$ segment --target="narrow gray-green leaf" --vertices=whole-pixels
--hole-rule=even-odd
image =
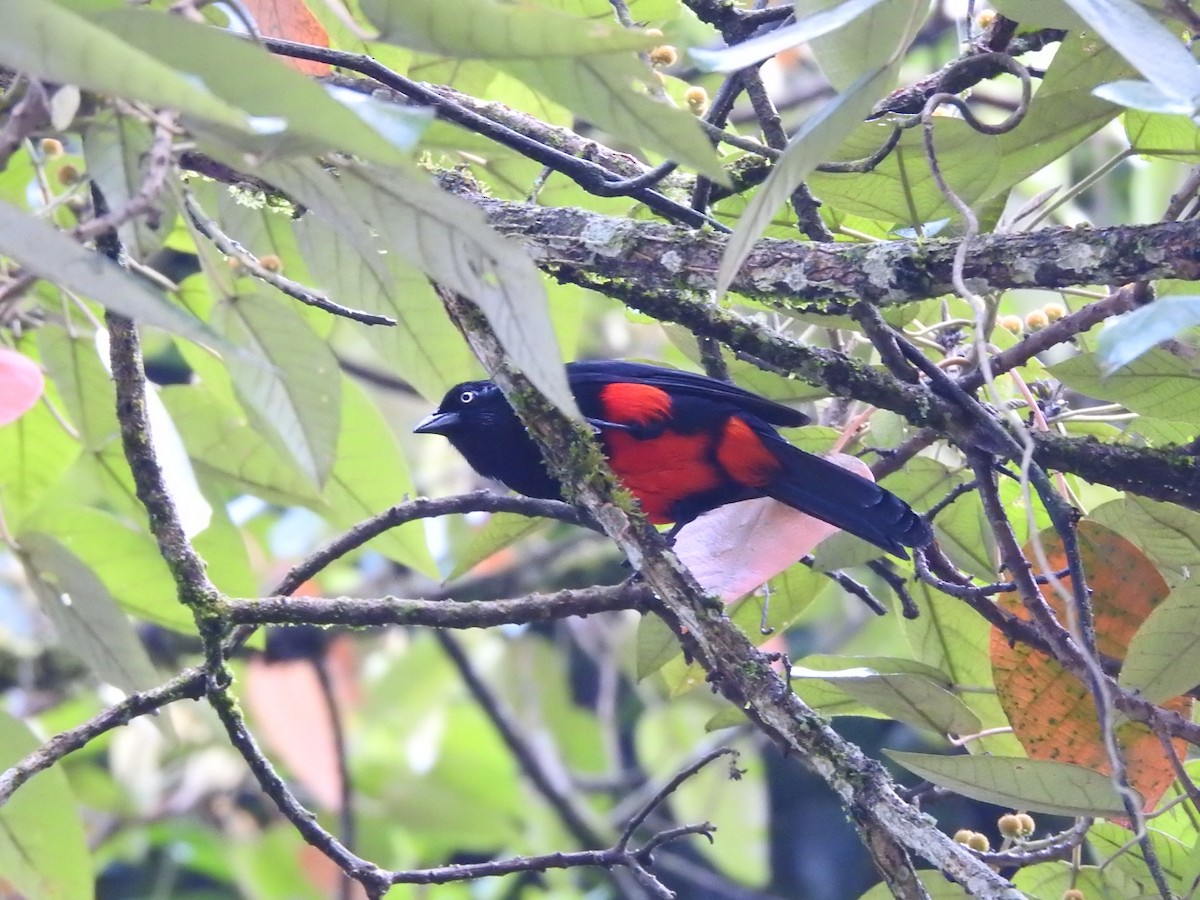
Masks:
[[[461,576],[489,557],[544,526],[545,522],[537,518],[514,514],[498,513],[490,517],[486,524],[473,535],[470,543],[457,556],[457,560],[454,568],[445,580],[451,581]]]
[[[882,0],[846,0],[833,8],[809,14],[791,24],[722,50],[690,49],[688,54],[704,72],[731,72],[751,65],[793,47],[840,28],[880,2]]]
[[[1122,315],[1103,330],[1097,342],[1096,348],[1102,369],[1107,374],[1129,364],[1156,345],[1200,324],[1200,296],[1168,295]]]
[[[1125,809],[1108,776],[1073,764],[1017,757],[981,756],[945,756],[886,750],[888,756],[908,770],[940,786],[974,799],[1005,807],[1065,816],[1102,816],[1125,815]]]
[[[1098,357],[1093,354],[1080,355],[1049,367],[1049,371],[1069,387],[1091,397],[1118,402],[1135,412],[1150,416],[1200,424],[1200,379],[1196,378],[1193,363],[1163,350],[1152,350],[1106,376],[1101,369]]]
[[[162,292],[145,280],[132,275],[100,254],[86,249],[53,227],[0,201],[0,254],[9,256],[33,274],[99,302],[107,308],[144,324],[152,325],[198,342],[212,344],[215,336],[205,325],[171,302]]]
[[[902,54],[916,37],[932,6],[931,0],[884,0],[833,31],[815,38],[810,43],[810,49],[825,76],[837,91],[846,90],[866,73]],[[827,9],[839,0],[806,0],[806,8],[820,7]]]
[[[121,39],[108,30],[48,0],[4,4],[4,26],[0,31],[0,63],[12,69],[53,82],[72,84],[99,92],[142,100],[152,105],[172,108],[240,130],[252,129],[251,116],[214,95],[202,81],[176,69]]]
[[[1162,93],[1191,104],[1193,113],[1200,102],[1200,68],[1180,40],[1134,0],[1066,0],[1067,4]]]
[[[1154,609],[1134,634],[1120,672],[1119,681],[1124,688],[1138,691],[1145,699],[1157,704],[1191,690],[1200,684],[1200,584],[1192,580],[1178,583],[1167,598]]]
[[[73,794],[63,766],[57,764],[42,772],[20,788],[0,810],[0,872],[17,894],[31,898],[88,898],[94,895],[94,873],[80,808]],[[39,748],[39,742],[23,722],[0,710],[0,771],[8,768]]]
[[[372,224],[391,251],[443,286],[468,297],[480,307],[513,363],[557,406],[576,419],[580,416],[568,385],[541,278],[529,257],[519,246],[490,229],[478,208],[439,189],[433,182],[418,173],[398,168],[384,172],[362,168],[345,168],[339,178],[347,200]]]
[[[946,677],[935,678],[923,673],[882,670],[867,666],[825,671],[795,665],[791,671],[793,679],[820,679],[839,688],[856,699],[895,719],[941,734],[972,734],[980,729],[979,719],[949,689]]]
[[[326,342],[320,339],[309,327],[305,320],[279,297],[240,296],[218,306],[212,323],[233,343],[249,353],[230,355],[226,363],[240,398],[277,434],[281,444],[315,485],[323,485],[332,467],[339,429],[341,376],[337,361]]]
[[[153,687],[159,679],[131,623],[96,574],[51,536],[27,532],[17,537],[21,548],[19,553],[42,610],[53,623],[62,643],[85,662],[100,679],[129,693]]]
[[[1160,502],[1130,494],[1092,509],[1088,517],[1116,531],[1128,539],[1149,556],[1159,568],[1179,573],[1185,578],[1191,577],[1192,571],[1200,571],[1200,514],[1172,503]],[[1187,429],[1188,438],[1195,434],[1194,429]]]
[[[1099,98],[1128,108],[1157,113],[1177,115],[1191,115],[1196,107],[1193,102],[1182,99],[1176,95],[1164,93],[1160,88],[1150,82],[1138,80],[1118,80],[1098,86],[1092,93]]]
[[[898,64],[892,63],[865,74],[852,86],[827,103],[819,112],[810,118],[793,138],[765,181],[751,199],[727,245],[717,276],[717,292],[724,293],[753,247],[777,211],[787,200],[795,189],[818,164],[830,157],[872,107],[874,103],[894,80]]]

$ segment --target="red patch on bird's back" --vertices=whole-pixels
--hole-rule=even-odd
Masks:
[[[723,427],[717,448],[717,460],[732,479],[743,485],[754,487],[763,487],[782,465],[764,444],[759,435],[743,420],[735,416],[729,418]]]
[[[712,453],[713,436],[707,433],[685,434],[668,430],[653,438],[641,439],[616,429],[602,429],[602,436],[612,468],[624,484],[638,499],[650,522],[657,524],[667,524],[676,521],[671,508],[678,501],[720,486],[723,480],[722,474],[714,464]]]
[[[632,382],[618,382],[604,386],[600,392],[600,397],[606,419],[613,422],[646,425],[662,422],[669,418],[671,407],[671,397],[666,391],[649,385]]]

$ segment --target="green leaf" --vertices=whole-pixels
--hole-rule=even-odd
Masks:
[[[1123,115],[1124,128],[1132,149],[1144,156],[1159,156],[1193,162],[1200,158],[1200,127],[1189,116],[1156,114],[1131,109]]]
[[[894,61],[863,74],[856,82],[827,103],[804,123],[746,207],[734,232],[729,239],[717,276],[717,292],[723,294],[776,212],[820,162],[830,158],[895,78],[899,64]]]
[[[384,40],[454,58],[485,59],[608,132],[698,169],[701,173],[724,184],[729,182],[709,141],[690,112],[658,102],[636,88],[655,83],[653,74],[635,53],[652,48],[658,40],[642,30],[621,28],[617,23],[580,19],[531,5],[506,4],[489,0],[460,0],[452,5],[436,0],[364,0],[362,10],[382,34]]]
[[[339,303],[395,318],[397,326],[365,328],[365,337],[386,364],[429,401],[437,403],[451,385],[483,377],[481,368],[462,337],[449,320],[427,278],[389,254],[376,254],[373,261],[363,257],[350,239],[311,214],[295,222],[295,229],[303,254],[315,280]],[[384,272],[378,271],[382,261]]]
[[[1157,299],[1153,302],[1124,314],[1106,326],[1098,338],[1096,351],[1103,373],[1108,374],[1131,363],[1160,343],[1177,336],[1200,323],[1200,296],[1171,295]]]
[[[394,436],[379,412],[363,391],[349,379],[343,379],[343,412],[334,468],[322,496],[336,525],[348,527],[412,496],[413,490],[407,467],[400,453]],[[428,550],[422,521],[414,521],[388,531],[371,541],[368,546],[431,577],[437,577],[437,568]]]
[[[310,480],[301,473],[290,456],[282,454],[259,429],[250,424],[244,411],[230,398],[219,398],[209,382],[203,381],[197,384],[164,388],[160,394],[178,428],[196,471],[268,501],[285,505],[301,504],[309,506],[320,505],[319,495]]]
[[[1030,897],[1043,898],[1054,900],[1063,896],[1065,891],[1072,888],[1079,890],[1089,900],[1126,900],[1128,895],[1118,889],[1107,876],[1105,871],[1093,866],[1077,866],[1061,861],[1051,861],[1024,867],[1012,876],[1014,886]]]
[[[810,13],[792,23],[721,50],[707,50],[691,49],[687,53],[702,71],[728,73],[754,64],[842,27],[877,4],[882,0],[845,0],[834,7]]]
[[[1148,701],[1157,704],[1191,690],[1200,684],[1200,614],[1200,586],[1193,581],[1183,581],[1175,586],[1168,597],[1154,609],[1134,634],[1120,672],[1119,683],[1125,688],[1138,691]]]
[[[34,3],[18,3],[5,10],[4,27],[0,32],[0,62],[7,67],[52,82],[72,84],[103,94],[113,94],[146,102],[152,106],[171,108],[233,129],[260,130],[269,123],[254,123],[250,116],[216,96],[203,82],[119,38],[107,29],[48,0]]]
[[[288,452],[315,485],[323,485],[332,467],[339,426],[341,374],[337,361],[327,343],[316,336],[304,320],[282,297],[239,296],[217,306],[211,321],[213,327],[244,352],[227,356],[228,369],[239,397],[278,438],[277,448]]]
[[[146,531],[135,529],[111,513],[90,507],[48,504],[29,520],[26,530],[52,538],[99,579],[107,591],[127,613],[184,633],[194,633],[195,625],[191,613],[178,602],[175,583],[152,538]]]
[[[1088,832],[1088,841],[1108,872],[1114,885],[1123,889],[1122,896],[1158,896],[1158,891],[1150,875],[1143,852],[1130,830],[1111,822],[1096,822]],[[1192,848],[1154,828],[1147,827],[1147,833],[1163,872],[1174,891],[1182,897],[1194,888],[1188,876],[1194,872],[1196,859]]]
[[[153,687],[159,679],[131,623],[96,574],[58,541],[47,535],[31,532],[19,536],[21,558],[41,609],[53,623],[62,643],[85,662],[99,678],[129,693]]]
[[[907,49],[928,16],[931,5],[927,0],[887,0],[856,16],[842,27],[812,40],[811,49],[824,75],[837,91],[844,91],[873,69],[899,58]],[[821,6],[826,9],[842,0],[809,0],[807,7]]]
[[[1133,411],[1146,415],[1200,424],[1200,380],[1196,376],[1192,363],[1163,350],[1155,350],[1144,354],[1133,362],[1104,377],[1099,358],[1092,354],[1081,355],[1049,367],[1049,371],[1071,388],[1091,397],[1118,402]]]
[[[917,877],[931,900],[966,900],[970,895],[959,885],[947,879],[944,873],[939,870],[917,870]],[[886,883],[881,882],[859,896],[858,900],[890,900],[894,897],[894,893]]]
[[[1193,113],[1200,99],[1200,68],[1179,39],[1169,31],[1144,8],[1132,0],[1064,0],[1068,5],[1111,46],[1115,49],[1164,95],[1177,98],[1184,103],[1190,103]]]
[[[40,773],[20,788],[0,810],[0,872],[18,893],[28,897],[50,900],[73,900],[92,897],[94,893],[94,877],[82,817],[62,766],[56,765]],[[39,743],[23,722],[0,710],[0,770],[8,768],[39,748]]]
[[[545,524],[544,520],[533,517],[504,513],[496,513],[481,528],[476,531],[467,547],[458,553],[454,568],[445,580],[451,581],[461,576],[492,555],[539,529]]]
[[[242,39],[225,30],[195,23],[163,11],[125,9],[98,13],[91,19],[129,43],[131,53],[140,51],[157,57],[177,72],[184,73],[236,108],[250,112],[259,123],[274,123],[268,128],[210,128],[240,150],[268,155],[304,155],[339,149],[368,160],[390,164],[404,161],[412,134],[392,131],[403,142],[403,150],[370,126],[368,121],[334,97],[317,82],[294,69],[252,41]],[[411,127],[419,133],[429,121],[429,112],[419,111],[412,115]],[[405,115],[399,106],[395,115]]]
[[[920,664],[904,660],[865,657],[858,666],[834,670],[812,669],[802,664],[792,667],[792,679],[821,679],[841,689],[859,701],[897,720],[941,734],[975,734],[979,729],[979,720],[950,689],[953,685],[943,673]],[[852,662],[852,658],[842,661]]]
[[[636,676],[639,681],[656,672],[681,653],[679,639],[659,616],[642,616],[638,624],[636,651]]]
[[[871,171],[862,173],[828,173],[813,171],[808,182],[815,194],[840,211],[915,228],[937,220],[957,216],[957,212],[935,181],[926,159],[923,129],[906,130],[889,156]],[[938,116],[934,123],[934,139],[938,162],[951,188],[965,202],[972,204],[988,191],[1000,160],[1000,147],[995,141],[979,141],[977,132],[962,119]],[[859,126],[837,153],[838,160],[852,160],[866,157],[877,151],[891,133],[891,123],[865,123]]]
[[[886,755],[913,773],[938,785],[970,798],[1010,808],[1067,816],[1104,816],[1125,815],[1125,809],[1108,776],[1068,763],[1019,757],[979,756],[945,756],[886,750]]]
[[[144,279],[134,276],[98,253],[88,250],[51,226],[4,203],[0,203],[0,253],[11,257],[35,275],[99,302],[107,308],[144,324],[155,326],[202,343],[213,343],[214,336],[203,324],[172,303],[162,292]]]
[[[139,191],[145,182],[153,134],[147,123],[116,111],[106,110],[88,120],[83,132],[83,149],[88,176],[99,185],[110,208],[119,209],[126,205]],[[156,200],[156,205],[167,204],[165,209],[160,208],[154,228],[148,216],[136,216],[119,226],[118,233],[124,250],[139,261],[145,261],[163,245],[175,214],[174,205],[168,192],[163,192]]]
[[[569,387],[551,321],[540,275],[523,249],[491,230],[477,207],[442,191],[428,179],[413,171],[396,169],[385,172],[358,168],[341,170],[340,181],[347,201],[369,221],[393,254],[415,266],[444,287],[465,295],[480,307],[510,358],[545,395],[569,416],[580,416]]]
[[[1111,501],[1093,509],[1088,517],[1118,532],[1148,555],[1160,569],[1172,570],[1187,579],[1194,568],[1200,570],[1200,514],[1171,503],[1159,502],[1132,495]]]
[[[119,426],[116,416],[115,394],[111,380],[99,357],[94,337],[71,336],[64,328],[46,327],[38,330],[37,341],[43,359],[59,390],[67,412],[85,447],[92,451],[99,451],[119,441]]]
[[[961,699],[979,718],[982,730],[1005,727],[1010,724],[995,693],[990,656],[990,625],[961,601],[936,591],[923,583],[914,585],[913,596],[921,614],[915,619],[901,619],[900,624],[907,637],[916,659],[947,674],[957,688],[969,690],[961,694]],[[1012,734],[996,734],[967,744],[970,752],[988,752],[1000,754],[1020,754],[1024,749]]]

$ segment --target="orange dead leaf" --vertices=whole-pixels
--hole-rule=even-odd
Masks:
[[[998,696],[1016,735],[1031,758],[1065,761],[1106,773],[1111,772],[1101,738],[1094,701],[1084,685],[1057,662],[1025,646],[1010,647],[1002,632],[992,629],[990,652]],[[1168,596],[1169,587],[1149,559],[1131,543],[1098,523],[1083,521],[1078,528],[1081,555],[1092,598],[1098,651],[1111,658],[1123,660],[1133,635],[1152,610]],[[1118,741],[1124,753],[1132,786],[1143,796],[1147,810],[1153,807],[1174,778],[1174,770],[1158,739],[1143,725],[1129,722],[1117,729]],[[1040,536],[1052,570],[1066,568],[1066,557],[1059,536],[1049,531]],[[1063,622],[1063,602],[1053,585],[1042,586],[1042,595]],[[999,602],[1024,620],[1030,617],[1018,598],[1010,594]],[[1182,696],[1163,705],[1190,718],[1193,700]],[[1182,741],[1173,744],[1180,759],[1187,749]],[[1025,547],[1026,557],[1034,559],[1031,546]],[[1062,582],[1069,590],[1070,578]]]
[[[256,23],[260,32],[264,35],[322,47],[330,47],[328,33],[303,0],[244,0],[244,5]],[[326,64],[313,61],[285,58],[285,62],[305,74],[312,76],[323,76],[331,73],[332,67]]]

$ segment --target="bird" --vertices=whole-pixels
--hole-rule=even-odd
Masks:
[[[900,558],[908,559],[905,547],[923,547],[934,540],[928,521],[892,492],[821,457],[794,447],[775,429],[808,425],[811,419],[799,411],[726,382],[696,373],[627,360],[603,359],[567,363],[567,382],[587,423],[592,427],[616,476],[637,499],[651,524],[674,525],[670,535],[711,509],[750,498],[769,497],[851,533]],[[414,433],[444,435],[475,471],[531,498],[562,499],[562,484],[548,472],[539,449],[493,381],[479,380],[460,383],[446,393],[437,410],[419,422]]]

